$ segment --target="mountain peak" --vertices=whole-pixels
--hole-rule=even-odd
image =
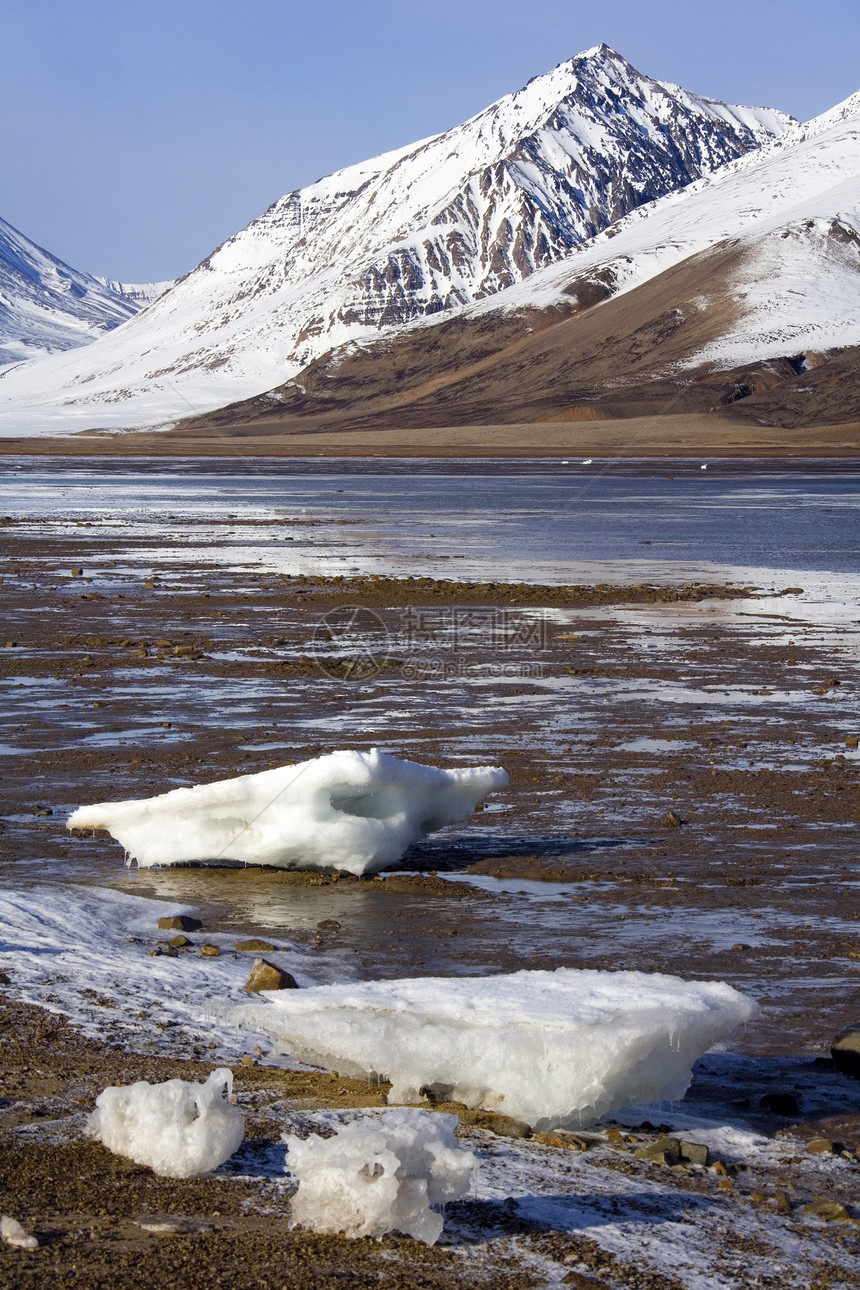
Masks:
[[[55,397],[63,416],[90,426],[172,421],[187,413],[187,399],[200,411],[277,386],[333,346],[432,319],[499,293],[558,260],[632,210],[692,182],[782,133],[793,121],[777,111],[738,108],[663,85],[641,73],[603,43],[569,60],[449,131],[340,171],[283,198],[217,249],[141,315],[75,360],[39,369],[39,402]],[[0,382],[0,398],[29,400],[28,379],[13,374]]]

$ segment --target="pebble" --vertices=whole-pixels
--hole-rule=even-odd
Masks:
[[[273,952],[277,948],[272,944],[259,938],[249,938],[235,943],[235,950],[241,952]]]
[[[178,934],[178,935],[170,939],[168,943],[171,946],[178,949],[186,947],[191,947],[194,943],[189,938],[182,934]]]
[[[206,957],[220,957],[220,949],[218,946],[211,944],[204,944],[200,946],[200,955]]]

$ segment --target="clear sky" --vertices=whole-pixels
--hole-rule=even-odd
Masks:
[[[806,120],[860,89],[860,0],[652,0],[276,0],[0,0],[0,215],[72,266],[127,281],[159,280],[180,275],[284,193],[343,166],[448,128],[585,48],[605,41],[646,74],[733,102],[775,106]]]

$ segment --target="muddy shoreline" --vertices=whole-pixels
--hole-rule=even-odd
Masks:
[[[198,910],[208,936],[264,935],[361,978],[489,972],[555,966],[639,969],[726,980],[759,999],[765,1012],[693,1086],[691,1107],[730,1107],[759,1133],[789,1136],[783,1164],[729,1173],[659,1174],[660,1185],[726,1216],[724,1284],[751,1287],[742,1266],[745,1240],[758,1255],[796,1230],[809,1249],[810,1286],[848,1286],[860,1227],[806,1217],[818,1187],[856,1215],[857,1166],[845,1159],[845,1174],[811,1175],[804,1141],[824,1132],[852,1152],[860,1143],[860,1095],[828,1065],[831,1036],[857,1018],[856,831],[860,799],[856,694],[860,671],[853,633],[790,616],[803,590],[778,585],[779,599],[724,585],[543,587],[409,579],[290,577],[182,563],[127,561],[133,541],[81,521],[61,532],[18,521],[0,526],[4,772],[0,886],[104,887]],[[526,1286],[562,1283],[648,1290],[689,1285],[641,1252],[627,1258],[497,1199],[452,1206],[450,1242],[427,1250],[408,1240],[351,1243],[289,1230],[288,1193],[269,1167],[287,1116],[380,1103],[380,1086],[273,1066],[265,1052],[234,1068],[250,1127],[235,1172],[189,1184],[165,1182],[81,1139],[83,1116],[104,1084],[175,1075],[201,1079],[212,1068],[205,1045],[170,1032],[116,1032],[107,1007],[99,1033],[71,1029],[58,1005],[20,1003],[13,965],[3,992],[3,1204],[37,1231],[43,1247],[32,1254],[0,1245],[0,1285],[88,1286],[154,1286],[179,1275],[188,1286]],[[428,764],[503,763],[512,782],[470,825],[416,847],[395,872],[370,879],[232,868],[125,871],[119,847],[102,837],[68,835],[63,821],[79,802],[145,796],[178,785],[251,772],[340,748],[378,746]],[[600,1128],[601,1142],[575,1166],[605,1180],[659,1177]],[[511,1140],[462,1116],[489,1159]],[[779,1117],[761,1102],[775,1091],[795,1096],[798,1113]],[[171,542],[194,552],[195,526],[177,521]],[[515,1146],[538,1166],[556,1149],[527,1141]],[[172,1216],[180,1230],[158,1235],[138,1224]],[[159,939],[156,927],[139,945],[141,963]],[[79,1004],[98,1019],[97,998]]]

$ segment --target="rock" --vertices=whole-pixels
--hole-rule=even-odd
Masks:
[[[160,930],[174,930],[186,932],[199,930],[203,925],[200,921],[188,915],[174,915],[159,917],[157,925]]]
[[[679,1144],[682,1160],[691,1164],[707,1166],[709,1162],[709,1150],[707,1146],[703,1144],[695,1143],[684,1140],[680,1140]]]
[[[0,971],[0,985],[11,985],[11,979],[6,972]]]
[[[841,1030],[835,1037],[831,1046],[831,1052],[834,1064],[839,1071],[860,1079],[860,1023],[855,1023]]]
[[[860,736],[856,735],[851,735],[846,738],[845,743],[847,747],[856,748],[860,745]]]
[[[477,1120],[479,1127],[486,1129],[499,1136],[515,1139],[530,1139],[532,1135],[531,1126],[521,1121],[499,1113],[488,1112]]]
[[[566,1286],[573,1287],[573,1290],[607,1290],[607,1286],[605,1282],[597,1280],[589,1276],[573,1270],[566,1274],[562,1280],[561,1284]]]
[[[770,1111],[774,1114],[786,1117],[791,1117],[799,1114],[799,1105],[795,1095],[781,1092],[775,1092],[763,1095],[760,1099],[760,1106]]]
[[[178,950],[167,942],[159,942],[154,953],[160,953],[161,955],[175,958],[178,957]]]
[[[243,1054],[241,1058],[241,1065],[253,1067],[257,1064],[256,1063],[255,1059],[251,1056],[247,1054]]]
[[[70,571],[71,576],[75,577],[79,577],[83,576],[83,571],[82,567],[73,567]]]
[[[217,945],[209,944],[204,944],[200,946],[200,955],[206,957],[220,957],[220,949]]]
[[[834,1154],[834,1145],[831,1141],[824,1138],[817,1137],[810,1139],[807,1143],[807,1151],[812,1154]]]
[[[272,944],[259,938],[249,938],[235,943],[235,950],[244,953],[253,952],[257,953],[262,952],[273,952],[277,948]]]
[[[168,944],[173,947],[179,949],[179,948],[190,947],[194,944],[191,940],[182,934],[179,934],[169,940]]]
[[[4,1214],[0,1219],[0,1236],[4,1242],[12,1246],[30,1250],[38,1248],[39,1243],[36,1237],[28,1233],[16,1219]]]
[[[811,1203],[807,1204],[803,1207],[805,1212],[824,1221],[844,1221],[855,1222],[845,1206],[839,1202],[825,1197],[818,1197]]]
[[[330,919],[325,919],[318,922],[317,927],[322,930],[338,930],[341,926],[340,922],[332,918]]]
[[[670,1166],[680,1164],[682,1159],[681,1144],[679,1140],[671,1137],[665,1137],[657,1140],[647,1146],[636,1149],[634,1154],[637,1159],[648,1161]]]
[[[583,1135],[564,1130],[542,1131],[533,1135],[533,1140],[549,1146],[576,1151],[586,1151],[591,1143]]]
[[[663,818],[662,823],[667,827],[677,828],[682,826],[685,822],[673,811],[669,810]]]
[[[792,1207],[790,1199],[787,1193],[783,1190],[775,1190],[774,1199],[778,1212],[790,1216],[792,1212]]]
[[[254,993],[268,990],[291,989],[299,988],[297,983],[291,974],[262,958],[256,958],[244,988],[248,991]]]

